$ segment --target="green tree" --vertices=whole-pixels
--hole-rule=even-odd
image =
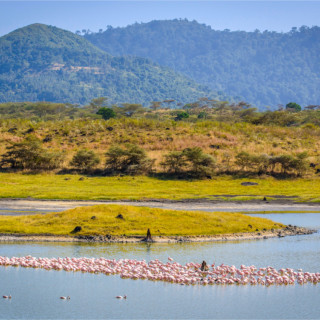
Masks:
[[[99,109],[96,114],[101,115],[104,120],[108,120],[112,118],[115,118],[116,116],[116,114],[114,110],[110,108],[103,107]]]
[[[301,111],[302,109],[300,105],[294,102],[289,102],[291,103],[286,104],[286,110],[291,110],[297,112]]]
[[[181,120],[189,118],[189,114],[187,112],[183,111],[179,111],[179,113],[178,111],[174,119],[176,121],[181,121]]]

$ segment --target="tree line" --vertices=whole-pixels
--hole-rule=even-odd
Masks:
[[[244,101],[234,102],[221,101],[203,97],[193,102],[184,104],[172,99],[168,99],[161,101],[153,101],[146,107],[140,104],[134,103],[111,104],[107,97],[101,97],[92,99],[90,103],[82,107],[73,104],[65,103],[35,102],[7,103],[0,104],[0,119],[9,119],[20,118],[29,119],[37,121],[44,120],[51,120],[76,119],[82,118],[87,119],[102,119],[107,120],[117,118],[131,118],[196,122],[209,120],[221,122],[244,122],[256,125],[266,125],[287,127],[311,124],[318,126],[320,125],[320,105],[315,104],[302,106],[295,102],[289,102],[285,105],[279,104],[277,110],[271,111],[269,110],[261,111]]]
[[[105,162],[102,170],[95,171],[97,166],[101,163],[101,159],[93,150],[81,149],[76,152],[69,163],[68,168],[76,172],[83,173],[92,173],[106,175],[128,175],[163,174],[170,177],[189,178],[212,178],[215,174],[226,173],[233,174],[237,173],[268,174],[273,175],[277,174],[301,176],[309,169],[308,154],[305,152],[294,155],[284,155],[270,156],[265,154],[257,155],[250,154],[246,152],[241,152],[236,155],[234,163],[228,163],[227,167],[223,169],[216,165],[216,160],[213,156],[206,153],[199,147],[186,148],[180,151],[172,151],[164,155],[160,165],[163,170],[158,172],[154,169],[155,159],[150,159],[144,149],[134,144],[126,144],[122,145],[113,145],[105,152]],[[2,156],[0,162],[0,167],[4,170],[51,171],[59,169],[64,169],[63,164],[66,155],[62,152],[49,151],[44,148],[40,140],[33,136],[30,136],[20,142],[12,143],[7,147],[7,151]]]

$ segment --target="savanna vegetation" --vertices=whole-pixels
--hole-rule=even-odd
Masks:
[[[235,104],[210,100],[206,98],[172,109],[167,106],[175,101],[153,102],[148,109],[140,105],[127,103],[122,105],[108,104],[107,98],[99,98],[82,108],[63,104],[37,103],[9,103],[0,105],[0,138],[2,142],[0,148],[0,164],[3,170],[39,170],[59,172],[87,172],[99,174],[144,174],[161,175],[183,178],[211,178],[216,174],[249,175],[257,176],[270,175],[277,177],[312,176],[319,174],[320,165],[319,136],[320,113],[319,106],[308,106],[301,111],[293,108],[289,102],[286,108],[275,111],[260,112],[243,102]],[[105,114],[101,111],[110,110],[111,118],[104,120]],[[184,112],[188,117],[180,118],[176,116]],[[25,111],[25,119],[20,118]]]
[[[43,234],[62,235],[70,236],[75,235],[75,227],[79,226],[77,235],[144,236],[148,228],[152,229],[152,234],[156,236],[183,236],[214,235],[230,233],[251,232],[257,232],[265,230],[277,229],[281,229],[285,226],[267,219],[252,217],[238,213],[218,212],[204,212],[180,211],[131,206],[109,205],[97,205],[99,206],[81,207],[69,210],[59,213],[52,213],[44,215],[14,216],[0,216],[0,233],[39,235]]]
[[[286,196],[298,201],[319,201],[318,189],[320,166],[320,111],[317,105],[304,106],[301,111],[290,104],[276,111],[259,111],[244,102],[233,104],[203,98],[192,103],[177,105],[176,100],[153,101],[148,108],[135,104],[110,104],[106,98],[98,98],[82,108],[67,104],[35,103],[8,103],[0,105],[0,159],[2,187],[0,185],[1,197],[23,197],[67,199],[139,199],[154,198],[177,199],[192,198],[231,199],[228,195],[238,200],[254,199],[264,197]],[[248,180],[256,182],[258,186],[245,187],[240,184]],[[105,121],[105,109],[113,116]],[[24,174],[45,173],[31,177]],[[176,117],[183,113],[189,116]]]

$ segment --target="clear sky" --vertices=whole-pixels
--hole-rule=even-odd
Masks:
[[[138,22],[148,22],[156,19],[161,20],[179,18],[185,18],[209,25],[214,29],[221,30],[226,29],[252,31],[257,29],[261,31],[268,30],[283,32],[289,31],[293,27],[320,25],[320,1],[213,1],[193,1],[189,0],[171,1],[166,0],[158,1],[147,0],[143,1],[125,1],[119,0],[113,1],[5,1],[0,0],[0,36],[21,27],[34,23],[41,23],[53,25],[73,32],[77,30],[88,29],[92,31],[105,30],[108,24],[114,27],[124,26]]]

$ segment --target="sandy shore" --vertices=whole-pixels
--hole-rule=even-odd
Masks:
[[[153,236],[151,242],[158,243],[167,243],[190,242],[205,242],[228,241],[251,240],[255,240],[289,236],[305,235],[314,233],[317,230],[312,230],[305,228],[288,225],[286,228],[278,230],[264,231],[248,233],[239,233],[205,236],[207,235],[199,236]],[[90,242],[101,243],[141,243],[146,242],[144,236],[109,236],[72,236],[38,235],[24,235],[4,234],[0,234],[0,241],[16,242],[19,241],[44,242],[82,242],[86,243]]]

